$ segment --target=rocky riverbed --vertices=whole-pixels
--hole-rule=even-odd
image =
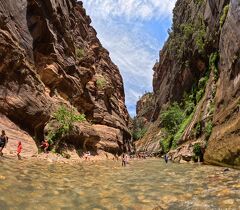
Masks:
[[[0,209],[145,209],[206,209],[239,209],[240,203],[240,183],[239,181],[240,171],[232,169],[228,170],[224,168],[194,164],[188,164],[184,166],[170,163],[166,164],[161,159],[137,160],[131,161],[127,167],[121,167],[121,163],[116,161],[103,161],[80,163],[63,164],[59,163],[54,164],[43,161],[33,160],[29,160],[19,161],[5,159],[1,160],[0,177]]]

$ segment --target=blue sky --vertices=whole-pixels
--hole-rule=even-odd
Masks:
[[[98,37],[105,48],[110,52],[110,56],[114,63],[118,66],[123,77],[127,107],[131,116],[135,116],[136,103],[139,97],[143,95],[145,91],[152,91],[152,77],[153,73],[152,68],[159,56],[159,51],[167,38],[167,30],[170,28],[172,20],[172,11],[176,0],[82,0],[87,13],[92,18],[92,24],[98,33]]]

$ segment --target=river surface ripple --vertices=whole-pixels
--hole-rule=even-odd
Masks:
[[[224,172],[224,168],[202,165],[196,165],[187,164],[183,165],[170,163],[166,165],[161,159],[145,160],[137,160],[133,161],[126,167],[121,167],[121,162],[105,161],[101,161],[93,163],[65,164],[48,163],[41,161],[33,161],[29,160],[19,161],[4,159],[0,159],[0,210],[17,209],[42,210],[49,209],[95,209],[93,210],[102,209],[130,209],[140,210],[153,209],[185,209],[223,209],[236,210],[240,209],[240,171],[232,169],[229,171]]]

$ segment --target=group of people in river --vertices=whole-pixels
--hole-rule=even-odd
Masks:
[[[138,152],[140,153],[137,153],[133,156],[130,155],[126,153],[123,153],[121,157],[122,166],[125,167],[129,162],[130,158],[145,159],[147,158],[147,154],[143,152]],[[2,132],[0,138],[0,157],[3,156],[3,150],[6,146],[8,142],[8,138],[4,129]],[[41,142],[40,148],[46,153],[48,153],[49,147],[50,145],[47,139],[45,139],[45,140]],[[16,153],[19,160],[21,159],[21,153],[23,149],[22,142],[20,141],[18,141],[17,146]],[[89,150],[88,152],[84,153],[83,152],[83,157],[86,161],[89,160],[90,160],[91,154]],[[168,163],[168,157],[165,153],[164,158],[165,162]]]
[[[3,149],[6,148],[8,141],[8,136],[6,134],[5,130],[2,130],[2,132],[0,138],[0,157],[4,156],[3,155]],[[17,146],[16,153],[19,160],[21,160],[21,153],[23,149],[22,142],[20,141],[18,141]],[[45,140],[41,142],[40,149],[41,147],[46,154],[48,152],[49,144],[47,139],[45,139]]]
[[[5,130],[2,130],[2,132],[0,138],[0,155],[2,158],[3,154],[3,150],[6,146],[8,142],[8,138],[6,134]],[[16,152],[17,154],[18,159],[21,159],[21,155],[20,154],[22,151],[22,145],[21,141],[18,141],[17,148]]]
[[[0,156],[3,156],[3,151],[2,153],[3,150],[6,146],[8,142],[8,136],[7,138],[6,134],[4,130],[2,130],[2,133],[0,137]]]

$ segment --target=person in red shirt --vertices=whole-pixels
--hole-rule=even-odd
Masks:
[[[20,153],[22,152],[22,145],[20,140],[18,143],[17,152],[17,156],[20,161],[21,159]]]
[[[47,139],[46,138],[44,141],[43,140],[40,147],[45,151],[43,152],[47,153],[48,152],[49,144]]]

